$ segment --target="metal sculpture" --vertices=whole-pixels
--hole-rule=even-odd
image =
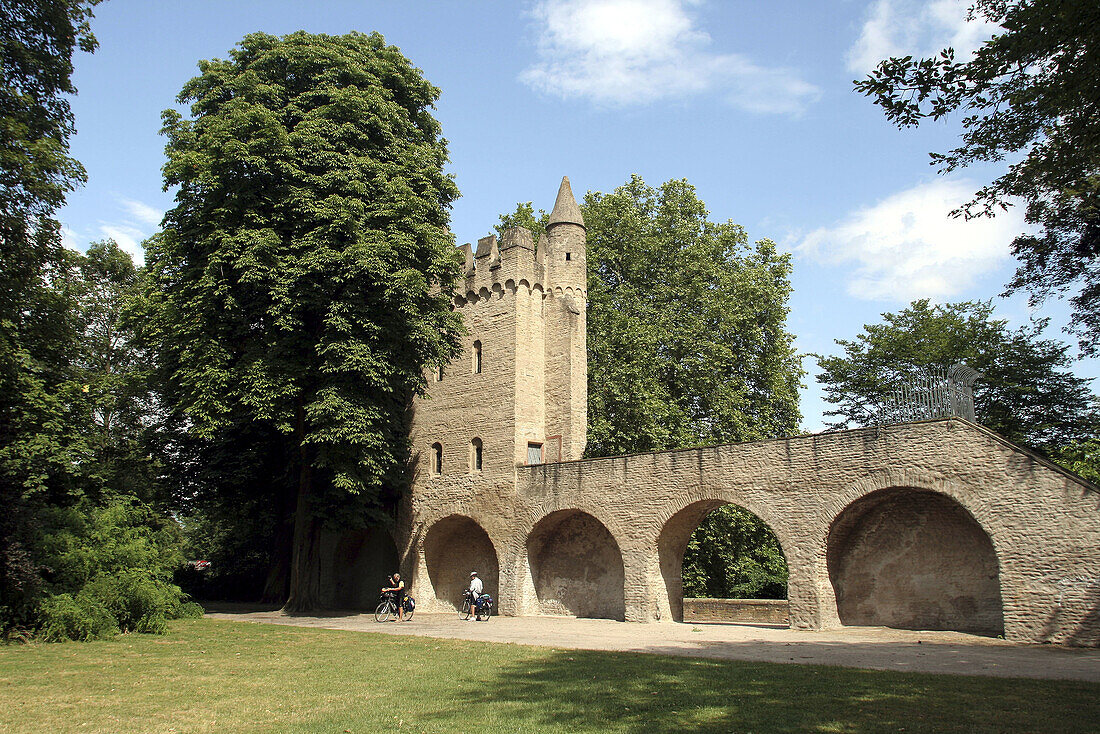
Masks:
[[[910,375],[898,388],[890,392],[880,407],[878,424],[886,424],[909,422],[956,416],[976,423],[974,406],[973,385],[982,374],[962,363],[946,366],[932,366],[924,368],[922,373]]]

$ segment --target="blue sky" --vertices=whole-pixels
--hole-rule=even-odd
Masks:
[[[78,130],[71,147],[90,177],[60,213],[68,244],[79,249],[110,235],[140,259],[140,240],[153,233],[173,198],[162,190],[163,139],[159,134],[161,110],[175,105],[175,96],[201,59],[222,58],[247,33],[379,31],[410,58],[443,93],[436,112],[450,145],[451,166],[462,194],[451,215],[459,243],[482,237],[519,200],[550,210],[561,176],[568,175],[579,198],[585,190],[610,191],[636,173],[652,184],[683,177],[695,185],[715,221],[732,220],[745,226],[751,239],[770,238],[795,256],[789,327],[801,352],[835,353],[834,339],[852,338],[866,324],[920,296],[945,301],[996,297],[1015,267],[1007,246],[1023,225],[1018,208],[991,221],[962,222],[945,216],[999,170],[988,166],[941,178],[928,163],[928,153],[952,148],[958,132],[956,120],[901,132],[889,125],[878,108],[852,91],[852,83],[885,55],[930,54],[948,44],[965,54],[993,30],[964,20],[969,0],[858,0],[762,2],[733,0],[573,0],[405,2],[253,0],[109,0],[99,6],[93,26],[101,48],[75,59],[78,95],[72,102]],[[826,406],[813,378],[815,362],[807,357],[802,428],[820,431]],[[995,300],[998,314],[1019,325],[1032,316],[1022,297]],[[1052,317],[1055,338],[1068,310],[1054,302],[1035,315]],[[1078,361],[1074,371],[1085,377],[1100,376],[1100,360]]]

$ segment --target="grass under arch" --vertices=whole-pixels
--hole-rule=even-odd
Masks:
[[[1082,731],[1100,722],[1100,685],[1083,682],[985,678],[854,670],[843,668],[706,660],[627,653],[593,652],[208,620],[174,621],[169,636],[128,635],[108,642],[0,646],[0,732],[379,732],[620,732],[638,734],[665,731],[726,732],[816,731],[825,732],[900,731]]]

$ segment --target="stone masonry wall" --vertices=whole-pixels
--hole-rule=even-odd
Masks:
[[[469,330],[465,353],[445,369],[443,381],[429,381],[430,398],[416,402],[411,431],[414,451],[411,494],[399,513],[396,536],[401,567],[422,609],[452,610],[471,569],[479,571],[503,614],[568,614],[645,622],[684,619],[680,569],[687,541],[707,511],[732,502],[754,513],[773,529],[787,558],[790,625],[803,629],[865,624],[966,630],[1018,640],[1100,645],[1100,490],[966,420],[950,419],[767,441],[581,461],[586,421],[584,221],[564,179],[548,232],[536,249],[528,232],[513,230],[466,247],[466,280],[455,302]],[[546,464],[527,466],[528,443],[541,443]],[[472,439],[483,441],[483,468],[472,466]],[[434,444],[443,447],[443,472],[432,471]],[[482,344],[482,373],[473,370],[473,341]],[[346,578],[338,593],[346,597],[361,594]]]

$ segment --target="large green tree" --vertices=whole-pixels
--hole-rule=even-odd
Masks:
[[[1041,337],[1045,320],[1011,330],[1004,319],[995,319],[989,302],[970,302],[936,305],[920,299],[898,313],[883,313],[883,323],[865,325],[853,340],[837,340],[844,354],[818,358],[823,372],[817,378],[825,389],[826,401],[838,407],[825,414],[838,417],[831,428],[871,425],[880,421],[881,411],[901,384],[933,367],[962,363],[982,373],[973,388],[976,420],[1015,442],[1058,456],[1066,449],[1095,436],[1100,422],[1097,401],[1086,379],[1076,377],[1068,369],[1072,362],[1066,343]]]
[[[157,343],[167,401],[196,438],[220,445],[219,432],[249,429],[254,437],[277,434],[284,439],[253,446],[254,452],[273,452],[292,466],[293,541],[288,609],[308,609],[319,604],[319,534],[325,518],[339,514],[378,520],[403,484],[407,459],[406,412],[411,396],[423,388],[424,369],[456,356],[461,323],[450,307],[450,292],[460,266],[447,225],[450,205],[459,192],[444,171],[447,147],[431,111],[440,91],[378,34],[316,35],[299,32],[281,38],[263,34],[247,35],[227,59],[200,62],[201,75],[185,84],[178,101],[190,104],[190,117],[166,110],[165,187],[178,187],[175,207],[167,213],[163,234],[150,243],[144,305],[151,338]]]
[[[869,78],[856,82],[856,89],[871,97],[900,128],[962,112],[962,145],[945,154],[933,154],[932,161],[944,174],[977,162],[1012,160],[1005,173],[983,188],[958,212],[967,216],[989,214],[1012,205],[1018,197],[1026,204],[1026,220],[1037,227],[1017,237],[1011,246],[1021,263],[1008,288],[1030,290],[1033,302],[1074,291],[1072,329],[1081,336],[1081,347],[1089,354],[1100,352],[1100,85],[1100,5],[1093,0],[976,0],[971,10],[972,19],[986,19],[1000,26],[994,37],[979,48],[972,59],[958,60],[951,48],[934,58],[914,59],[909,56],[884,60]]]
[[[75,319],[77,270],[75,255],[61,245],[60,226],[52,217],[68,192],[85,180],[83,168],[69,155],[68,140],[74,128],[67,96],[74,93],[72,56],[78,48],[91,52],[96,46],[88,25],[96,0],[66,1],[3,0],[0,4],[0,508],[0,631],[34,624],[44,583],[38,540],[42,513],[58,502],[70,501],[79,490],[73,475],[81,457],[71,438],[80,397],[73,370],[79,325]]]

